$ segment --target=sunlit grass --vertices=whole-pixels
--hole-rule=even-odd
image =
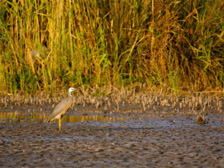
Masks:
[[[140,1],[117,1],[97,0],[59,1],[47,0],[39,1],[35,0],[31,1],[12,1],[4,0],[0,5],[0,76],[0,93],[36,93],[40,91],[48,92],[67,88],[73,85],[79,86],[86,85],[114,85],[119,87],[134,86],[139,83],[145,83],[149,86],[153,85],[170,87],[176,94],[183,86],[191,90],[210,90],[223,88],[224,42],[223,38],[224,32],[224,2],[220,0],[214,2],[198,0],[194,1],[155,1],[154,7],[151,1],[146,0]],[[28,53],[35,49],[41,53],[43,59],[32,58]],[[43,45],[50,50],[45,52]]]

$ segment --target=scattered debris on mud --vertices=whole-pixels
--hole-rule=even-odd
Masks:
[[[160,93],[136,93],[132,91],[125,90],[113,95],[109,92],[103,95],[111,95],[95,97],[90,94],[86,94],[80,95],[74,98],[74,106],[68,110],[62,121],[62,132],[58,133],[58,127],[57,122],[49,125],[46,120],[52,109],[60,99],[44,96],[40,99],[36,97],[0,97],[0,167],[109,167],[192,167],[196,166],[207,167],[222,167],[224,164],[224,116],[223,97],[219,96],[194,95],[186,96],[171,96]]]

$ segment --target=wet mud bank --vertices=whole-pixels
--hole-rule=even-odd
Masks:
[[[62,124],[62,132],[58,133],[58,126],[57,122],[50,125],[48,123],[36,120],[32,120],[24,122],[8,122],[0,123],[0,167],[109,167],[195,167],[223,167],[224,163],[224,123],[220,119],[224,114],[214,114],[210,116],[210,121],[204,125],[199,125],[195,123],[195,116],[177,115],[166,115],[162,117],[156,116],[151,116],[148,114],[139,114],[125,115],[122,113],[108,114],[97,120],[86,117],[83,121],[71,122],[65,120]],[[71,111],[67,117],[75,115]],[[79,115],[83,117],[87,116]]]
[[[108,97],[96,97],[86,94],[74,97],[74,104],[67,112],[62,121],[62,132],[58,133],[58,123],[48,124],[47,119],[52,110],[61,98],[54,98],[46,96],[39,97],[24,97],[26,96],[11,97],[7,96],[0,98],[0,167],[224,167],[224,101],[223,96],[212,96],[193,94],[189,96],[173,96],[166,95],[161,92],[157,93],[137,93],[131,90],[115,91]]]

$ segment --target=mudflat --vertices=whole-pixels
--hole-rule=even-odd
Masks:
[[[78,104],[68,111],[62,122],[62,132],[58,132],[58,123],[56,122],[50,125],[46,121],[52,106],[51,104],[44,104],[40,106],[27,105],[11,109],[9,104],[2,110],[0,124],[0,167],[224,167],[224,119],[223,106],[219,110],[215,106],[215,102],[211,103],[214,107],[203,110],[199,108],[192,112],[189,108],[176,110],[169,105],[161,105],[162,100],[156,100],[161,104],[152,104],[144,111],[141,105],[132,105],[128,104],[120,105],[119,110],[113,104],[106,110],[102,107],[97,109],[92,106]],[[203,116],[204,122],[198,122],[198,116]],[[42,113],[40,108],[45,109]],[[224,99],[220,99],[222,103]]]

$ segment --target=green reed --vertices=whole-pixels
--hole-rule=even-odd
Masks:
[[[21,0],[3,0],[0,4],[0,50],[0,92],[21,93],[35,93],[39,91],[49,91],[63,89],[73,85],[102,85],[133,86],[140,83],[154,84],[173,88],[176,92],[184,87],[195,90],[223,88],[224,42],[223,38],[224,30],[224,2],[220,0],[214,2],[201,0],[191,1],[155,1],[153,6],[151,1],[145,0],[139,1],[133,0],[129,1],[87,0],[68,1],[38,0],[25,1]],[[34,49],[38,50],[45,59],[40,60],[29,57],[29,52]],[[45,52],[43,45],[51,50]]]

